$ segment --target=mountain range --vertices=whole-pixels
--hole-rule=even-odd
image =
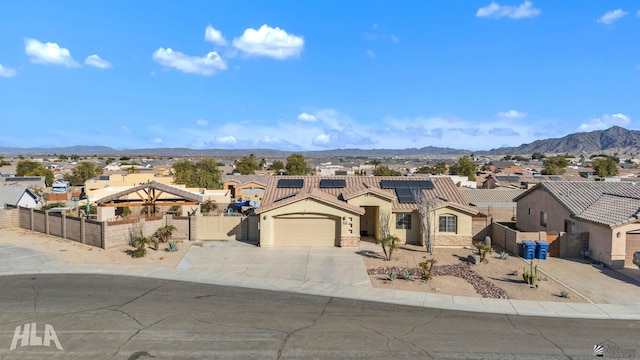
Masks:
[[[504,147],[483,151],[472,151],[468,150],[427,146],[420,148],[394,149],[340,149],[313,151],[300,151],[305,157],[314,158],[353,157],[402,157],[421,156],[425,157],[436,156],[440,157],[451,156],[457,156],[473,153],[477,155],[529,155],[537,152],[545,154],[583,154],[588,155],[600,153],[612,154],[617,153],[640,152],[640,131],[615,126],[608,129],[589,132],[580,132],[567,135],[561,138],[554,138],[539,140],[516,147]],[[294,152],[269,149],[210,149],[164,148],[129,149],[119,150],[104,146],[71,146],[72,147],[36,148],[0,147],[0,155],[23,155],[30,156],[39,155],[58,154],[86,156],[96,155],[109,156],[137,156],[202,157],[206,156],[217,157],[237,157],[255,154],[260,157],[275,158],[285,158]]]

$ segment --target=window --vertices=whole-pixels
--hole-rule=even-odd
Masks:
[[[547,226],[547,215],[546,213],[541,211],[540,214],[540,226],[545,227]]]
[[[456,233],[457,231],[457,217],[453,215],[443,215],[439,216],[439,232],[445,232]]]
[[[397,213],[396,216],[396,229],[411,229],[411,214],[409,213]]]

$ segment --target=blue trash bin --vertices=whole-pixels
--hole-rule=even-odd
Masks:
[[[548,252],[549,246],[548,242],[542,241],[536,241],[536,245],[535,258],[538,259],[542,260],[546,260]]]
[[[536,247],[536,243],[532,241],[526,240],[522,242],[522,257],[525,259],[534,259]]]

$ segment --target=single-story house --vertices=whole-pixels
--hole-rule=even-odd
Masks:
[[[543,181],[514,199],[517,203],[517,228],[522,231],[544,231],[559,234],[561,238],[566,240],[566,244],[560,243],[559,253],[572,253],[575,257],[583,248],[589,251],[589,257],[612,267],[634,266],[632,262],[634,252],[640,251],[640,184],[629,182],[595,182]]]
[[[5,204],[29,208],[38,208],[40,204],[39,196],[27,186],[11,184],[13,185],[0,185],[0,208],[4,208]]]
[[[433,247],[472,245],[472,217],[478,211],[467,205],[459,190],[449,178],[432,178],[425,176],[400,177],[350,176],[323,177],[317,176],[274,176],[269,179],[262,204],[255,212],[259,215],[260,243],[262,247],[279,246],[332,246],[353,247],[358,246],[361,238],[375,239],[385,233],[386,228],[391,235],[398,236],[401,243],[422,244],[427,236],[422,226],[419,202],[428,203],[431,210],[422,212],[431,214]]]
[[[264,195],[264,191],[267,183],[270,177],[269,175],[226,175],[223,182],[223,189],[231,191],[231,198],[238,200],[241,199],[244,201],[253,201],[260,203]]]
[[[496,222],[508,222],[513,221],[516,217],[516,203],[512,200],[526,190],[519,189],[501,188],[489,189],[469,189],[461,188],[460,191],[468,205],[475,207],[478,211]]]

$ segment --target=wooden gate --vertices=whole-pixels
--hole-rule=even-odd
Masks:
[[[559,257],[560,247],[560,241],[559,239],[560,235],[558,234],[547,234],[546,242],[550,244],[549,245],[548,256],[553,257]]]

